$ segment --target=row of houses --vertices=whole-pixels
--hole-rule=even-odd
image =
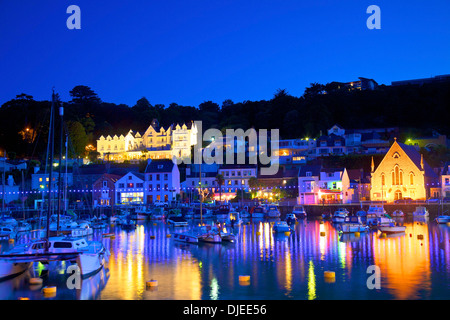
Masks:
[[[284,189],[292,191],[289,196],[297,198],[297,202],[301,204],[352,203],[366,200],[391,202],[402,199],[423,200],[431,198],[450,197],[450,163],[440,168],[431,168],[414,146],[398,142],[394,138],[394,142],[386,153],[382,161],[375,166],[372,159],[370,172],[365,172],[361,169],[329,168],[318,165],[301,165],[297,167],[282,165],[276,174],[264,176],[256,165],[241,164],[231,165],[189,165],[181,171],[171,159],[149,160],[145,168],[121,164],[108,163],[99,165],[75,166],[61,176],[62,182],[70,188],[92,192],[94,205],[131,204],[149,204],[158,201],[168,202],[198,193],[199,189],[207,190],[210,197],[216,200],[231,200],[242,192],[256,191],[252,195],[260,198],[269,197],[274,189]],[[46,191],[50,185],[49,173],[37,172],[31,178],[31,190]],[[4,186],[5,192],[18,197],[19,186],[9,176]],[[59,175],[57,170],[53,172],[51,187],[57,190]],[[219,188],[217,174],[223,175],[223,184]],[[7,198],[7,203],[17,198]]]

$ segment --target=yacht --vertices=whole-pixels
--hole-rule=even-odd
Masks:
[[[429,213],[426,207],[416,207],[416,209],[413,213],[413,216],[416,217],[428,217],[429,215]]]
[[[401,210],[395,210],[392,214],[393,217],[403,217],[405,216],[403,211]]]
[[[230,211],[226,220],[226,225],[230,225],[237,226],[241,225],[243,221],[242,220],[240,217],[240,213],[237,211]]]
[[[387,213],[382,205],[371,205],[367,211],[366,220],[367,225],[372,226],[376,226],[378,222],[378,218],[382,217]]]
[[[165,212],[163,207],[157,207],[153,209],[151,215],[149,216],[151,220],[160,220],[164,219],[165,215]]]
[[[406,226],[401,225],[397,223],[387,215],[386,216],[378,218],[377,228],[380,232],[385,233],[401,233],[405,232],[406,228]]]
[[[4,226],[0,226],[0,239],[15,239],[17,235],[17,231],[15,226],[11,225],[2,225]]]
[[[303,206],[294,206],[292,213],[293,214],[298,218],[306,218],[307,216],[307,214]]]
[[[346,216],[343,223],[338,226],[338,230],[343,233],[347,233],[364,232],[368,231],[369,227],[363,224],[361,220],[361,217],[357,216]]]
[[[230,210],[230,206],[226,205],[220,205],[218,210],[215,216],[218,219],[227,219],[229,215]]]
[[[335,211],[332,217],[332,221],[336,223],[339,223],[344,222],[345,219],[348,215],[348,210],[344,208],[339,208],[339,209]]]
[[[3,213],[1,217],[0,218],[0,225],[11,225],[16,226],[18,223],[16,219],[14,218],[9,214]]]
[[[50,237],[48,240],[44,239],[34,240],[26,244],[17,246],[5,253],[0,255],[0,279],[17,275],[29,269],[33,262],[41,262],[45,264],[51,261],[68,261],[78,264],[82,277],[88,277],[101,269],[107,261],[109,257],[109,251],[105,248],[101,242],[88,241],[83,238],[79,238],[63,236],[64,237]]]
[[[439,224],[445,224],[450,222],[450,216],[448,215],[441,215],[437,217],[436,217],[435,221]]]
[[[143,206],[135,209],[134,214],[132,214],[131,218],[135,220],[147,220],[152,214],[152,210],[146,207],[147,206]]]
[[[255,218],[257,219],[264,218],[264,211],[262,207],[254,207],[252,211],[251,212],[251,218]]]
[[[286,221],[276,221],[273,226],[273,231],[276,232],[290,232],[291,230],[290,226],[288,225]]]
[[[167,223],[175,227],[181,227],[188,226],[188,223],[186,219],[182,217],[174,216],[168,218]]]
[[[272,205],[268,207],[266,214],[267,218],[279,218],[281,214],[277,207],[277,206]]]
[[[172,233],[172,238],[176,241],[178,241],[188,243],[198,243],[198,236],[190,233]]]

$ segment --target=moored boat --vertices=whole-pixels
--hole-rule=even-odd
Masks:
[[[445,224],[450,222],[450,216],[448,215],[441,215],[437,217],[436,216],[435,221],[439,224]]]
[[[422,207],[416,207],[416,209],[413,213],[413,216],[416,217],[428,217],[429,215],[429,213],[426,207],[420,206]]]
[[[168,218],[167,223],[175,227],[181,227],[188,226],[188,223],[186,219],[182,217],[180,217],[174,216],[176,217],[172,217]]]
[[[303,206],[294,206],[292,213],[293,214],[298,218],[306,218],[307,216],[306,210],[305,210]]]
[[[286,221],[275,221],[273,225],[273,231],[276,232],[288,232],[292,231],[290,227],[287,223]]]
[[[363,224],[361,220],[361,217],[357,216],[349,216],[345,217],[344,222],[342,223],[338,226],[338,230],[343,233],[347,233],[364,232],[368,231],[369,227]]]
[[[403,211],[398,209],[398,210],[393,211],[392,214],[393,217],[403,217],[405,216]]]
[[[366,216],[366,221],[367,225],[372,226],[376,226],[378,223],[378,218],[382,217],[387,213],[382,205],[371,205],[368,210]]]
[[[280,213],[277,206],[274,205],[270,205],[267,210],[266,215],[267,218],[279,218],[281,214]]]
[[[250,215],[251,213],[251,218],[259,219],[264,218],[264,209],[261,207],[253,207],[251,210]]]
[[[23,245],[20,245],[5,253],[0,255],[0,278],[15,275],[28,269],[33,262],[38,262],[47,263],[51,261],[68,261],[77,264],[80,269],[80,273],[83,277],[87,277],[99,271],[104,265],[108,259],[109,253],[101,242],[87,241],[85,238],[63,237],[50,237],[48,240],[44,239],[35,240]],[[18,264],[19,268],[15,268]]]
[[[334,213],[332,219],[333,222],[338,223],[344,222],[345,219],[348,215],[348,210],[344,208],[338,208]]]
[[[380,232],[385,233],[400,233],[405,232],[406,228],[406,226],[401,225],[391,218],[387,215],[383,217],[378,218],[378,221],[377,228]]]
[[[198,236],[188,233],[172,233],[172,238],[176,241],[184,242],[189,243],[198,243]]]

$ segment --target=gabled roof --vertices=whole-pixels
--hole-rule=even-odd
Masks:
[[[174,165],[173,161],[168,159],[165,159],[161,160],[152,160],[149,164],[148,162],[147,166],[145,170],[145,173],[171,173],[173,169]]]
[[[301,177],[306,177],[306,173],[311,171],[311,175],[314,176],[319,176],[322,168],[320,165],[307,165],[305,166],[301,166],[299,170],[298,176]]]
[[[422,156],[421,155],[416,149],[414,146],[407,145],[396,141],[396,142],[393,143],[397,143],[407,155],[416,166],[420,169],[421,169],[421,160]],[[433,178],[437,178],[437,176],[433,169],[431,168],[425,160],[423,160],[425,175]]]

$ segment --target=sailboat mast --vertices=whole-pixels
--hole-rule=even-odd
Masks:
[[[63,119],[64,109],[61,102],[60,108],[59,106],[60,126],[60,143],[59,164],[59,169],[58,190],[58,199],[57,218],[57,231],[58,233],[60,224],[61,204],[62,182],[62,164],[63,142]]]
[[[52,206],[51,202],[52,196],[51,198],[52,186],[53,161],[54,145],[54,116],[55,94],[53,89],[52,96],[51,113],[50,117],[49,132],[49,139],[51,147],[50,154],[50,164],[49,173],[48,196],[48,202],[49,200],[48,206],[46,226],[46,232],[47,242],[50,236],[49,231],[50,220]],[[48,247],[47,245],[47,249],[48,251]]]

